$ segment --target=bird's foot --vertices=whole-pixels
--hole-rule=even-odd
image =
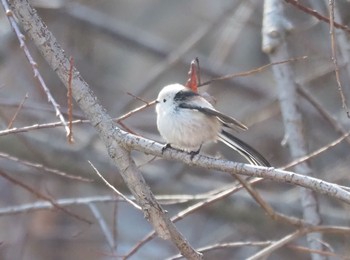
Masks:
[[[163,146],[161,151],[162,153],[163,154],[166,149],[171,148],[172,148],[172,147],[170,143],[168,143]]]
[[[166,149],[170,148],[180,151],[185,152],[185,150],[180,149],[172,147],[170,143],[168,143],[163,146],[161,152],[162,150],[162,155]],[[190,154],[191,158],[190,156],[191,161],[193,159],[195,155],[199,154],[200,151],[202,146],[200,146],[198,150],[189,152],[187,153]]]
[[[190,157],[191,161],[192,161],[195,155],[199,154],[199,153],[201,149],[202,145],[201,145],[197,151],[192,151],[188,153],[192,156]]]

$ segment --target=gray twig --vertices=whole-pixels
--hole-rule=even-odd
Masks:
[[[70,130],[67,123],[64,118],[60,110],[60,106],[59,105],[55,100],[45,82],[38,69],[38,66],[31,55],[27,46],[25,42],[25,37],[21,32],[18,26],[16,21],[13,16],[13,13],[9,7],[7,1],[5,0],[1,0],[3,7],[11,25],[13,28],[19,41],[20,45],[20,46],[23,50],[29,62],[30,63],[34,73],[34,77],[38,79],[39,82],[41,87],[42,87],[48,98],[48,102],[51,102],[55,110],[57,116],[63,124],[66,131],[66,135],[68,136],[70,132]]]

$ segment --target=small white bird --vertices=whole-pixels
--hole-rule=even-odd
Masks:
[[[163,88],[160,92],[156,101],[157,125],[159,131],[162,137],[166,140],[167,144],[163,149],[171,147],[188,152],[193,156],[198,154],[203,143],[219,140],[236,151],[250,162],[251,164],[265,166],[270,166],[269,162],[260,154],[254,149],[239,139],[223,129],[225,127],[240,130],[247,130],[247,127],[235,119],[225,115],[216,110],[208,101],[199,94],[184,86],[179,84],[171,84]]]

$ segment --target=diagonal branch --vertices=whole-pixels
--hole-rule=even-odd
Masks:
[[[141,206],[145,217],[153,226],[157,233],[161,238],[170,240],[178,249],[183,255],[189,259],[201,259],[202,254],[195,251],[166,215],[163,209],[156,200],[154,196],[139,170],[136,166],[124,144],[121,137],[115,139],[112,133],[119,130],[110,117],[99,103],[96,97],[88,85],[82,78],[76,68],[72,69],[72,96],[95,128],[107,149],[110,156],[130,190],[135,197],[137,204]],[[24,29],[33,40],[39,51],[59,77],[63,84],[67,87],[70,68],[70,64],[69,60],[51,32],[47,28],[35,10],[29,4],[27,0],[13,0],[11,3],[16,16],[21,23]]]
[[[306,13],[311,15],[321,21],[325,22],[329,24],[330,22],[330,18],[326,17],[314,10],[301,4],[300,4],[298,0],[285,0],[285,2],[286,2],[293,5],[300,10]],[[350,29],[348,26],[334,22],[334,27],[345,31],[348,33],[350,33]]]
[[[0,158],[5,158],[5,159],[13,161],[29,167],[35,168],[39,170],[45,171],[51,173],[70,179],[83,181],[86,182],[90,182],[94,181],[92,179],[84,178],[85,177],[71,175],[57,169],[50,168],[38,163],[36,163],[24,160],[21,159],[2,152],[0,152]]]
[[[38,197],[39,198],[49,202],[53,207],[77,219],[89,224],[93,224],[90,221],[85,218],[78,215],[72,212],[58,204],[56,202],[54,199],[46,195],[45,195],[38,191],[32,188],[28,185],[24,183],[17,180],[8,174],[2,171],[1,170],[0,175],[1,176],[9,181],[14,184],[19,186]]]
[[[52,103],[56,113],[56,115],[60,120],[64,126],[64,127],[66,131],[66,135],[69,136],[70,134],[70,130],[60,110],[60,106],[59,105],[53,97],[38,69],[38,66],[31,55],[27,46],[25,42],[25,37],[21,32],[18,26],[16,21],[13,16],[13,12],[10,9],[6,0],[1,0],[3,7],[11,25],[13,28],[19,41],[20,45],[20,46],[23,50],[28,60],[32,67],[34,73],[34,77],[38,79],[39,82],[41,87],[42,87],[48,98],[48,102]]]
[[[337,46],[335,37],[334,32],[334,28],[335,24],[334,19],[334,0],[329,0],[329,5],[330,25],[330,35],[331,43],[332,59],[334,66],[335,75],[338,88],[339,96],[340,94],[342,104],[342,108],[344,109],[347,114],[348,118],[350,118],[350,113],[345,96],[343,92],[343,88],[341,83],[337,55]]]

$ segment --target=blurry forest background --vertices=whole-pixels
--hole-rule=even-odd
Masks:
[[[118,199],[95,174],[88,161],[92,162],[107,180],[126,195],[131,195],[92,126],[87,123],[73,124],[74,144],[68,144],[63,127],[45,127],[18,133],[6,132],[6,128],[19,128],[58,121],[52,106],[38,83],[3,10],[0,13],[0,127],[4,132],[0,136],[0,172],[61,203],[66,202],[71,211],[90,220],[93,224],[89,225],[72,217],[61,211],[47,209],[49,203],[33,204],[43,199],[7,179],[0,177],[0,259],[120,259],[153,229],[140,212]],[[105,0],[93,1],[43,0],[31,2],[69,56],[73,57],[77,68],[112,117],[118,117],[143,104],[135,96],[151,102],[163,86],[172,83],[185,83],[191,60],[199,56],[202,81],[229,74],[247,71],[269,63],[269,58],[262,50],[263,0],[197,0],[187,1],[153,0],[145,1]],[[216,97],[216,108],[245,123],[250,130],[236,135],[258,150],[277,168],[291,161],[288,146],[284,145],[285,132],[277,96],[276,84],[271,68],[248,76],[215,82],[200,89]],[[320,21],[284,2],[292,29],[287,39],[290,49],[290,58],[308,56],[307,59],[290,63],[296,75],[295,81],[313,97],[332,117],[334,122],[348,130],[350,123],[342,106],[335,77],[328,24]],[[218,243],[244,241],[275,241],[291,231],[290,226],[275,222],[266,215],[244,189],[226,198],[202,208],[175,224],[194,247],[202,247]],[[133,151],[133,157],[154,193],[162,196],[160,200],[170,216],[210,196],[210,192],[231,183],[234,179],[227,174],[189,166],[179,162],[165,160]],[[349,186],[349,141],[345,141],[311,160],[314,177]],[[307,99],[299,95],[298,104],[303,116],[305,134],[309,152],[320,148],[342,136]],[[261,195],[278,211],[291,216],[302,216],[298,187],[265,181],[257,186]],[[67,91],[28,38],[26,42],[50,91],[67,118]],[[325,196],[317,195],[323,224],[349,226],[350,206]],[[134,132],[147,138],[162,142],[156,128],[156,118],[154,107],[150,107],[122,122]],[[167,241],[155,238],[142,247],[129,259],[164,259],[178,253],[177,249]],[[341,39],[347,48],[337,57],[346,98],[350,101],[350,54],[349,33],[336,29],[336,40]],[[259,250],[261,246],[243,246],[206,252],[205,259],[244,259]],[[303,237],[274,252],[268,259],[310,259],[310,254],[295,247],[308,245]],[[323,239],[329,251],[343,257],[350,254],[350,235],[325,235]],[[221,144],[206,145],[202,152],[236,161],[242,161],[240,157]],[[336,4],[336,20],[342,24],[349,24],[350,2],[339,0]],[[299,1],[328,17],[328,0]],[[112,236],[113,250],[100,225],[102,220]],[[74,119],[85,119],[78,106],[74,104]],[[181,202],[179,195],[188,195],[186,202]]]

